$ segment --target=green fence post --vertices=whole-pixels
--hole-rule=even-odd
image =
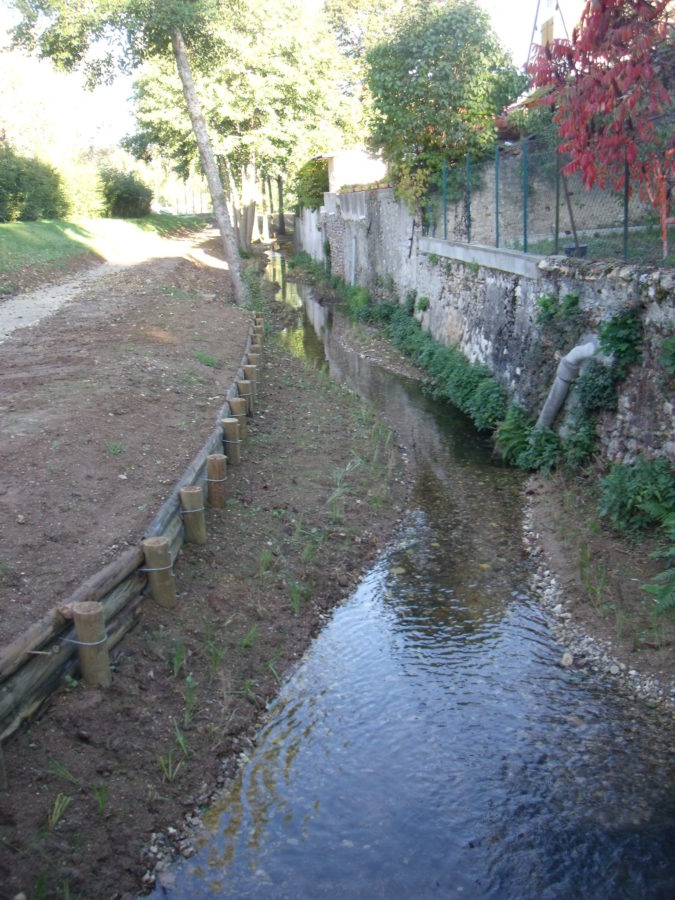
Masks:
[[[559,237],[560,215],[560,157],[558,152],[556,150],[556,195],[555,218],[554,251],[556,255],[559,253]]]
[[[626,159],[624,165],[624,190],[623,213],[623,259],[626,263],[628,255],[628,212],[629,190],[629,167]]]
[[[470,176],[470,154],[466,153],[466,188],[465,192],[466,202],[466,212],[467,234],[467,243],[471,243],[471,199]]]
[[[499,171],[500,149],[498,144],[495,150],[495,228],[496,232],[495,245],[498,249],[499,245]]]
[[[443,201],[443,236],[444,240],[447,240],[447,163],[445,159],[443,159],[442,166],[442,179]]]
[[[527,245],[527,203],[528,197],[527,174],[527,139],[523,139],[523,144],[523,252],[527,253],[528,248]]]

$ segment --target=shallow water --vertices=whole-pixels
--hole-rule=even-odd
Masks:
[[[195,856],[175,871],[156,896],[266,898],[424,898],[428,897],[565,898],[663,898],[675,896],[675,814],[672,733],[663,733],[656,711],[619,695],[600,679],[559,666],[561,654],[535,602],[528,596],[521,550],[521,480],[517,473],[493,465],[488,447],[462,416],[430,402],[415,383],[393,376],[331,344],[327,312],[307,296],[296,305],[302,339],[290,329],[288,344],[352,385],[375,404],[396,429],[413,462],[416,484],[404,526],[347,602],[339,607],[275,702],[251,758],[220,803],[204,815],[208,833]],[[306,334],[312,321],[322,340]]]

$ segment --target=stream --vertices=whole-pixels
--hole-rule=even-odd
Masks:
[[[516,898],[671,898],[675,896],[675,780],[672,732],[663,729],[663,718],[646,704],[622,695],[596,675],[560,666],[562,652],[529,590],[522,550],[522,475],[493,463],[489,445],[461,414],[431,401],[414,381],[389,373],[330,339],[334,313],[316,302],[308,288],[282,280],[281,259],[272,256],[267,276],[284,284],[278,299],[297,310],[297,326],[282,334],[288,348],[329,372],[371,401],[405,447],[417,479],[402,528],[345,603],[338,607],[272,705],[251,755],[220,802],[203,816],[206,830],[194,856],[175,868],[153,896],[264,898]]]

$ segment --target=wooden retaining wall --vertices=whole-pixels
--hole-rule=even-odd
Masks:
[[[91,646],[78,639],[74,622],[75,607],[82,602],[96,602],[102,605],[105,627],[105,650],[110,652],[139,621],[143,604],[149,596],[147,564],[140,544],[130,549],[84,582],[67,598],[0,651],[0,790],[2,786],[2,743],[33,715],[55,690],[64,677],[78,669],[78,647]],[[218,416],[218,425],[212,432],[146,530],[143,538],[162,537],[167,538],[172,566],[186,538],[180,492],[186,487],[199,485],[205,498],[207,486],[207,456],[225,453],[229,461],[239,457],[240,440],[228,450],[221,422],[236,416],[235,410],[241,410],[240,398],[252,397],[243,404],[251,412],[255,396],[263,330],[262,320],[257,315],[250,328],[243,358]]]

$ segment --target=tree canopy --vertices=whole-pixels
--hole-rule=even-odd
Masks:
[[[367,79],[373,98],[372,143],[389,162],[392,175],[399,182],[401,195],[410,201],[418,201],[446,160],[452,167],[469,152],[477,157],[484,155],[495,143],[495,116],[520,93],[525,84],[490,28],[489,19],[473,0],[449,0],[429,3],[415,0],[399,16],[394,37],[377,45],[367,53]]]
[[[667,0],[588,0],[571,40],[556,40],[551,47],[540,48],[529,69],[535,86],[547,89],[542,103],[553,105],[561,141],[559,151],[569,153],[571,160],[565,170],[568,174],[581,169],[584,182],[590,188],[596,181],[602,186],[609,179],[617,190],[624,187],[626,167],[630,180],[638,183],[660,214],[665,255],[667,251],[667,223],[675,170],[675,134],[673,128],[674,114],[671,94],[675,77],[675,48],[673,31],[672,4]]]

